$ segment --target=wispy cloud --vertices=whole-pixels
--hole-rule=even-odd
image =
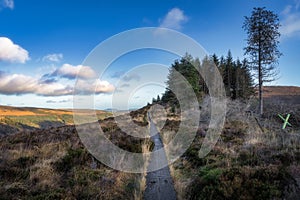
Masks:
[[[42,60],[44,61],[55,62],[60,62],[63,58],[63,54],[59,53],[60,54],[49,54],[45,56],[44,56]]]
[[[122,79],[120,80],[128,82],[132,80],[139,81],[141,77],[137,74],[132,74],[134,73],[128,74],[126,74],[126,71],[118,71],[114,73],[111,76],[111,78]]]
[[[15,63],[24,63],[29,60],[29,55],[28,51],[24,49],[18,45],[13,43],[9,38],[5,37],[0,37],[0,61],[3,61]]]
[[[132,80],[139,81],[141,77],[137,74],[128,74],[130,75],[126,75],[122,77],[122,81],[123,80],[127,82],[131,81]]]
[[[291,11],[293,7],[291,5],[287,5],[281,13],[283,15],[288,15]]]
[[[14,0],[0,0],[0,11],[1,9],[1,8],[5,8],[14,9]]]
[[[50,100],[46,101],[46,103],[56,103],[58,102],[53,100]]]
[[[114,72],[111,76],[111,78],[119,78],[125,74],[127,72],[125,71],[118,71]]]
[[[130,87],[130,84],[126,83],[123,84],[118,87],[122,88],[126,88]]]
[[[298,0],[292,5],[287,5],[281,13],[282,17],[281,23],[280,32],[284,39],[285,38],[290,38],[296,36],[300,37],[300,11],[299,13],[300,0]]]
[[[182,25],[188,21],[188,17],[184,14],[184,11],[178,8],[172,8],[161,21],[159,27],[166,28],[168,28],[178,30],[182,29]]]
[[[65,99],[63,100],[58,100],[60,101],[52,100],[47,100],[46,103],[66,103],[71,102],[71,99]]]

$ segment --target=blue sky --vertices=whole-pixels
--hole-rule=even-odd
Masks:
[[[280,79],[271,84],[278,85],[295,85],[300,86],[299,75],[300,69],[298,58],[300,50],[300,0],[273,1],[259,0],[202,0],[155,0],[123,1],[75,0],[71,1],[45,0],[0,0],[0,104],[4,105],[67,108],[72,107],[72,87],[82,63],[86,57],[97,45],[115,34],[131,29],[143,27],[167,27],[181,32],[194,39],[206,49],[208,53],[215,53],[219,55],[225,55],[230,48],[234,57],[243,58],[243,51],[246,36],[242,28],[244,16],[249,16],[253,7],[264,6],[278,14],[282,25],[281,30],[282,34],[280,48],[283,54],[279,61]],[[146,51],[130,54],[117,60],[111,67],[104,79],[99,80],[99,90],[96,96],[96,108],[103,109],[111,107],[111,96],[119,77],[136,66],[144,63],[155,62],[169,66],[177,56],[155,51]],[[162,86],[152,85],[139,90],[131,97],[129,107],[140,107],[165,90]],[[84,79],[94,76],[92,67],[86,66],[85,74],[78,74]],[[162,74],[166,72],[166,68]]]

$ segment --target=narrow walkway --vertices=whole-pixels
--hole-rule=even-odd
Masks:
[[[146,180],[146,189],[144,195],[144,199],[147,200],[176,200],[176,192],[174,188],[174,186],[170,173],[169,167],[167,166],[163,168],[156,171],[150,172],[147,173]],[[154,123],[153,123],[151,119],[149,117],[150,127],[150,135],[152,135],[151,139],[152,139],[155,145],[153,151],[159,150],[159,149],[163,148],[163,143]],[[163,155],[153,154],[153,155],[150,159],[149,166],[148,164],[148,169],[153,168],[153,166],[158,166],[159,161],[160,162],[167,162],[167,160],[165,152],[164,151]]]

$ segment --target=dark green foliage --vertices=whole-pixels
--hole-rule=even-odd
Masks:
[[[253,94],[254,94],[252,77],[250,71],[250,67],[247,60],[245,58],[242,62],[238,59],[233,61],[232,55],[230,51],[228,51],[228,55],[227,55],[226,59],[222,56],[219,60],[215,53],[212,57],[213,62],[214,61],[220,72],[223,78],[223,80],[227,96],[231,97],[233,99],[243,98],[244,99],[248,98]]]
[[[258,165],[259,161],[259,159],[256,154],[251,153],[250,151],[244,150],[240,152],[238,157],[237,160],[240,164],[242,167],[243,165],[250,166],[254,166]]]
[[[221,199],[219,200],[224,199],[224,197],[218,189],[222,189],[219,187],[220,183],[219,177],[221,176],[222,172],[222,170],[217,168],[212,168],[204,167],[202,168],[201,168],[197,177],[193,181],[191,185],[190,183],[190,187],[188,195],[189,195],[189,199]]]
[[[199,145],[195,146],[192,146],[187,149],[187,150],[184,154],[184,155],[187,159],[190,162],[195,166],[201,166],[205,165],[207,161],[205,160],[207,159],[201,158],[200,159],[199,154],[200,146]]]
[[[80,148],[78,149],[69,149],[66,155],[60,160],[56,163],[55,164],[56,169],[61,172],[66,172],[72,169],[74,166],[79,165],[83,165],[85,164],[87,159],[88,159],[88,152],[85,150]]]
[[[176,95],[180,94],[189,98],[186,92],[186,86],[180,75],[182,75],[187,82],[194,91],[194,93],[200,101],[202,96],[209,93],[205,80],[210,80],[209,73],[205,73],[205,68],[206,69],[209,69],[213,64],[218,68],[223,80],[227,96],[231,97],[233,99],[241,98],[245,99],[250,97],[254,93],[253,86],[253,82],[250,71],[250,67],[247,60],[245,59],[241,61],[238,59],[234,60],[230,51],[225,59],[223,56],[219,59],[215,53],[210,58],[206,57],[200,62],[198,58],[194,59],[188,54],[180,60],[176,60],[170,69],[167,82],[167,88],[161,99],[162,103],[167,103],[172,106],[172,112],[175,112],[175,107],[179,108],[179,103]],[[153,103],[157,103],[159,99],[159,95],[157,99],[153,98]],[[204,72],[204,74],[200,74],[199,71]],[[203,75],[207,77],[203,77]]]
[[[200,91],[199,84],[200,78],[199,73],[196,68],[200,65],[196,63],[198,62],[189,55],[188,54],[180,60],[176,60],[173,65],[172,65],[168,76],[167,85],[167,89],[162,98],[163,103],[164,102],[168,102],[170,104],[178,105],[178,103],[177,99],[175,95],[180,95],[185,96],[187,99],[188,97],[184,95],[190,95],[188,94],[187,94],[185,89],[187,82],[194,91],[195,94],[198,95]]]
[[[23,168],[31,166],[35,161],[36,158],[32,157],[21,157],[17,159],[13,164],[14,166]]]
[[[247,45],[244,49],[246,55],[249,55],[253,68],[258,70],[259,67],[261,67],[262,82],[268,82],[273,80],[275,67],[273,64],[277,63],[278,59],[281,55],[278,49],[279,40],[280,34],[279,29],[280,25],[278,15],[271,11],[267,10],[263,7],[264,8],[254,8],[252,12],[250,17],[245,17],[245,19],[243,27],[246,32],[248,36],[247,41]]]
[[[11,162],[7,163],[6,162],[2,168],[0,168],[0,177],[3,179],[15,181],[20,180],[24,180],[28,178],[29,177],[30,167],[30,166],[34,164],[36,159],[35,157],[21,157]]]
[[[156,101],[159,102],[161,101],[159,100],[161,100],[159,95],[158,94]]]
[[[201,168],[197,177],[193,181],[190,185],[188,196],[189,196],[189,199],[277,199],[283,197],[283,188],[290,184],[296,184],[289,181],[293,179],[286,170],[282,168],[282,169],[268,167],[256,168],[234,168],[224,169],[204,167]]]

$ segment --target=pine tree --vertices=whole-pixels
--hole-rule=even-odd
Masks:
[[[230,49],[226,57],[225,64],[224,84],[228,87],[225,87],[227,95],[227,96],[232,97],[233,93],[233,86],[234,84],[232,79],[234,74],[232,73],[234,72],[233,65],[233,60],[232,55]]]
[[[230,50],[229,50],[225,60],[224,55],[219,58],[214,54],[211,58],[215,64],[217,62],[217,66],[221,75],[222,75],[224,84],[226,91],[227,96],[233,98],[231,99],[242,98],[249,98],[253,93],[253,82],[252,77],[250,72],[250,68],[246,59],[242,61],[238,60],[240,59],[234,60],[233,58]]]
[[[247,39],[247,45],[244,49],[245,51],[245,55],[249,56],[253,69],[258,73],[256,73],[258,81],[259,91],[259,104],[260,110],[259,110],[261,117],[263,114],[263,83],[273,81],[276,77],[276,64],[281,54],[278,49],[279,40],[280,34],[279,29],[280,25],[279,21],[278,16],[271,11],[267,10],[264,8],[254,8],[250,17],[245,17],[243,28],[246,32],[248,36]]]
[[[225,88],[227,92],[227,95],[233,99],[240,98],[249,98],[253,93],[253,81],[251,75],[249,66],[247,60],[240,61],[240,59],[234,60],[230,51],[229,50],[226,59],[222,55],[219,59],[216,53],[209,57],[208,56],[204,57],[202,61],[198,59],[194,59],[188,54],[180,60],[176,60],[172,65],[170,69],[167,82],[167,88],[165,92],[161,98],[161,102],[170,104],[170,105],[178,107],[179,103],[175,94],[180,94],[185,96],[189,99],[188,94],[185,94],[186,90],[184,89],[186,85],[184,83],[181,76],[180,78],[177,73],[179,73],[183,76],[188,83],[193,88],[194,92],[198,98],[200,100],[203,95],[209,94],[209,91],[206,85],[205,80],[211,80],[214,75],[205,70],[210,70],[213,65],[217,67],[219,71],[223,78]],[[204,73],[200,75],[197,69]],[[159,95],[155,101],[160,101]]]
[[[191,55],[187,54],[184,57],[178,61],[177,59],[172,65],[170,69],[167,82],[166,81],[167,87],[166,91],[164,94],[162,98],[163,102],[167,102],[176,105],[178,105],[178,101],[175,95],[176,94],[181,94],[181,96],[185,96],[188,98],[189,93],[187,95],[185,88],[187,82],[190,86],[191,86],[195,93],[197,97],[198,96],[200,92],[200,88],[199,84],[200,78],[198,70],[196,69],[200,63],[197,59],[193,59]]]
[[[159,103],[161,100],[159,95],[157,95],[157,97],[156,101]]]

